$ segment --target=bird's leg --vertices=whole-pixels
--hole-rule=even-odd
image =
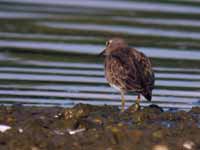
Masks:
[[[140,94],[138,94],[137,98],[135,103],[139,105],[140,103]]]
[[[124,94],[125,93],[121,92],[121,112],[124,112],[125,108],[125,101]]]
[[[140,99],[140,94],[138,94],[135,104],[135,109],[136,111],[140,109],[140,101],[141,97]]]

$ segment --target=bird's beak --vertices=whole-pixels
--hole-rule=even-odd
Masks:
[[[101,56],[105,56],[105,49],[98,55]]]

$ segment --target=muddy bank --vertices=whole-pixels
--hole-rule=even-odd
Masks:
[[[152,150],[199,150],[200,148],[200,108],[198,107],[193,108],[188,112],[183,111],[171,112],[163,112],[159,107],[147,107],[136,112],[135,113],[131,107],[122,114],[117,107],[109,106],[95,106],[79,104],[70,109],[60,108],[44,108],[16,106],[11,107],[1,106],[0,109],[0,124],[9,126],[12,128],[0,133],[0,150],[95,150]]]

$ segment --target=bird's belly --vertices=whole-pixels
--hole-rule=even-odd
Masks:
[[[116,84],[111,84],[109,85],[118,91],[121,91],[121,88],[120,87],[115,85]]]

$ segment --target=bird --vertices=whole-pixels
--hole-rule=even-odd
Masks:
[[[106,42],[106,46],[104,50],[98,55],[103,56],[104,56],[104,64],[105,76],[110,86],[118,90],[121,94],[121,111],[124,112],[125,110],[125,99],[124,95],[128,92],[132,92],[138,95],[135,103],[136,110],[138,110],[140,106],[140,102],[141,96],[139,95],[143,95],[148,101],[151,101],[152,97],[152,91],[154,87],[155,78],[154,76],[154,72],[153,72],[151,60],[143,53],[134,48],[130,47],[124,39],[120,38],[116,37],[118,38],[112,38],[107,41]]]

